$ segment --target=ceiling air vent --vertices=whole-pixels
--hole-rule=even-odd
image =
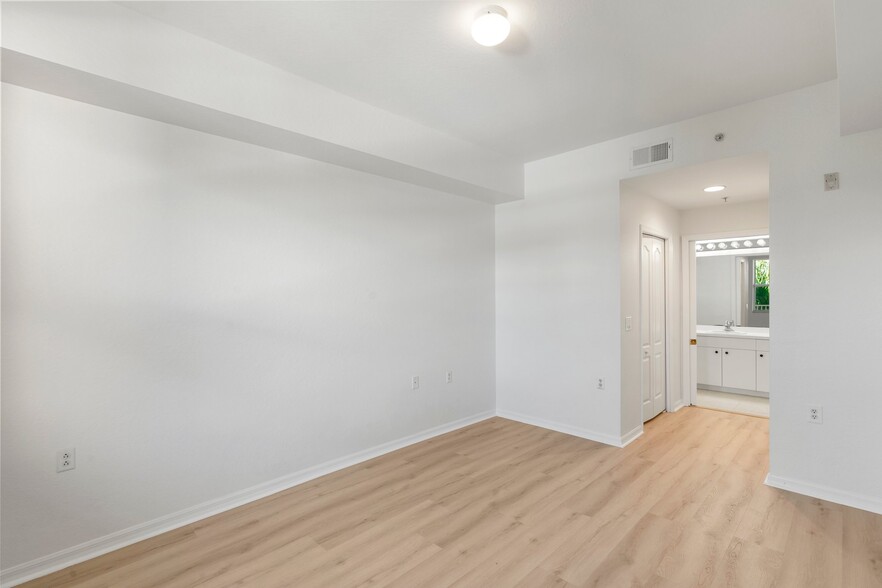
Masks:
[[[631,162],[631,168],[635,169],[666,162],[671,161],[673,157],[672,146],[672,139],[664,142],[652,145],[636,148],[632,151]]]

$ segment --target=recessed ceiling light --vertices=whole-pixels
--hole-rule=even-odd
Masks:
[[[497,45],[506,39],[510,32],[510,24],[507,18],[507,14],[505,10],[498,6],[488,6],[479,11],[472,26],[471,32],[475,41],[481,45],[489,47]]]
[[[712,193],[715,192],[719,192],[725,189],[726,187],[727,186],[719,185],[715,185],[713,186],[709,186],[705,188],[704,187],[704,192]]]

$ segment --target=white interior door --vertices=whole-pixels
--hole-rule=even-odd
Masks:
[[[647,422],[665,409],[666,379],[666,351],[665,240],[644,233],[641,240],[641,337],[643,420]]]

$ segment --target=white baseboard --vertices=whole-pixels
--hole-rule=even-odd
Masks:
[[[669,412],[676,412],[688,405],[682,400],[678,400],[673,406],[671,411]]]
[[[73,565],[246,504],[322,476],[434,437],[459,429],[495,416],[495,411],[488,411],[432,428],[272,480],[153,520],[118,531],[34,560],[0,571],[0,587],[7,588],[46,575]]]
[[[624,447],[626,446],[641,436],[645,430],[642,424],[636,427],[629,432],[622,436],[619,447]]]
[[[637,438],[642,431],[642,427],[640,427],[640,432],[635,435],[633,430],[627,435],[633,435],[633,438],[628,439],[626,443],[623,437],[619,437],[572,426],[542,419],[506,410],[497,410],[496,414],[500,417],[571,435],[617,447],[621,447]]]
[[[878,514],[882,514],[882,499],[850,492],[780,476],[770,474],[766,476],[765,484],[772,487],[797,493]]]

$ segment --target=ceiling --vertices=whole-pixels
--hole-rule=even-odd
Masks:
[[[769,162],[766,154],[755,154],[746,156],[723,159],[629,179],[622,181],[622,189],[634,191],[652,197],[680,210],[685,210],[709,206],[741,203],[760,200],[767,200],[769,196]],[[703,188],[715,185],[727,186],[724,191],[715,193],[705,193]],[[722,199],[728,198],[727,203]]]
[[[510,38],[496,48],[480,47],[470,38],[469,27],[476,11],[486,3],[451,1],[157,2],[123,3],[135,10],[348,95],[362,101],[524,161],[535,159],[837,78],[833,0],[667,0],[663,3],[644,0],[497,0],[508,12],[514,29]]]

